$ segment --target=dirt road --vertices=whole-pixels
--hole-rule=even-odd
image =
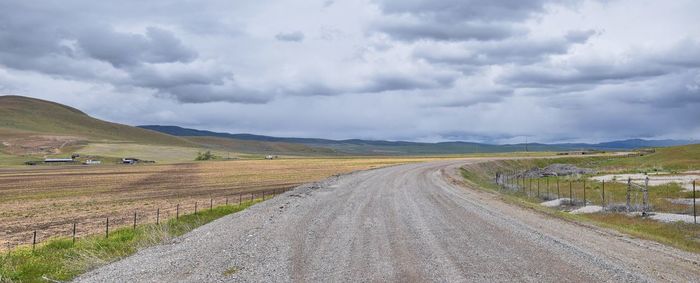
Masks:
[[[143,250],[133,256],[91,272],[77,280],[88,282],[122,282],[145,281],[171,282],[252,281],[259,282],[418,281],[460,282],[469,281],[680,281],[687,282],[700,280],[700,256],[651,242],[631,238],[614,232],[559,220],[525,209],[503,203],[495,195],[454,184],[455,171],[460,165],[478,160],[462,160],[403,165],[355,173],[297,189],[240,213],[223,218],[200,228],[170,243]]]

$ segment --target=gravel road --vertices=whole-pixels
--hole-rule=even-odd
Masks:
[[[700,280],[700,256],[648,241],[636,239],[612,231],[552,218],[537,212],[504,203],[495,194],[467,188],[455,176],[460,165],[484,160],[471,159],[458,161],[444,161],[396,166],[354,173],[303,186],[237,214],[231,215],[199,228],[169,243],[142,250],[135,255],[95,270],[76,279],[80,282],[214,282],[236,281],[251,282],[428,281],[451,282],[478,281],[535,281],[539,282],[584,281],[678,281],[687,282]]]

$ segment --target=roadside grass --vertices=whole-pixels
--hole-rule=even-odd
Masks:
[[[673,223],[666,223],[636,216],[629,216],[624,214],[614,213],[573,214],[540,205],[541,199],[534,197],[529,197],[521,192],[506,191],[500,190],[498,186],[492,182],[491,175],[498,170],[513,169],[504,164],[521,162],[519,161],[509,161],[503,162],[497,161],[471,165],[461,169],[461,173],[465,181],[473,187],[497,193],[507,202],[529,208],[542,213],[570,221],[590,224],[619,231],[637,237],[662,243],[693,252],[700,253],[700,225],[677,222]],[[682,209],[657,196],[668,193],[663,190],[671,190],[669,194],[681,196],[685,195],[677,185],[665,185],[650,189],[650,198],[653,206],[658,206],[657,209],[674,210]],[[607,201],[621,202],[624,198],[624,184],[615,185],[606,183],[606,198],[611,197]],[[579,184],[573,195],[580,199],[583,189]],[[565,192],[561,197],[568,197],[568,183]],[[594,190],[587,191],[591,197],[595,196]],[[557,163],[566,163],[559,159]],[[588,199],[595,203],[595,198]]]
[[[183,215],[178,219],[171,219],[159,225],[153,224],[138,225],[135,230],[131,227],[120,228],[110,232],[108,238],[103,234],[97,234],[77,239],[74,244],[70,238],[56,238],[38,245],[33,252],[31,246],[20,247],[0,256],[0,282],[44,282],[48,280],[66,281],[92,269],[130,255],[143,248],[155,245],[184,234],[198,227],[230,214],[241,211],[262,200],[257,199],[245,202],[241,205],[225,205],[216,207],[210,210],[204,210],[194,214]]]

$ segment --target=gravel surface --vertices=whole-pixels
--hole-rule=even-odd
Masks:
[[[569,213],[575,214],[579,214],[596,213],[600,212],[603,210],[602,206],[594,205],[588,205],[583,207],[570,211],[572,212]]]
[[[460,165],[484,160],[445,161],[396,166],[350,174],[301,187],[239,213],[231,215],[199,228],[169,243],[142,250],[130,257],[103,267],[77,278],[78,282],[286,282],[427,281],[450,282],[481,281],[534,281],[541,282],[580,281],[697,281],[700,277],[699,256],[652,242],[631,238],[615,232],[557,219],[526,209],[504,203],[497,195],[464,187],[456,173]]]
[[[694,223],[695,219],[694,219],[693,215],[674,214],[670,213],[661,213],[655,212],[657,213],[651,213],[650,218],[660,221],[665,222],[679,222],[677,221],[688,223]]]
[[[690,174],[691,171],[681,174],[657,173],[644,174],[640,173],[634,174],[613,174],[597,176],[590,178],[597,181],[604,181],[609,182],[614,181],[620,183],[627,183],[629,177],[633,181],[631,182],[641,185],[645,184],[645,180],[648,176],[650,186],[655,186],[676,183],[678,184],[687,191],[692,191],[693,187],[693,181],[699,182],[700,178],[700,175],[694,174]]]

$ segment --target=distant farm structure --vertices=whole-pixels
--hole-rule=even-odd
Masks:
[[[558,152],[557,155],[587,155],[604,153],[604,151],[592,150],[582,150],[580,151],[572,151],[562,152]]]
[[[126,157],[128,158],[122,158],[121,163],[122,164],[133,165],[139,163],[156,163],[155,161],[138,159],[139,158]]]
[[[46,158],[44,161],[44,163],[51,164],[70,163],[71,163],[75,162],[75,160],[71,158]]]

